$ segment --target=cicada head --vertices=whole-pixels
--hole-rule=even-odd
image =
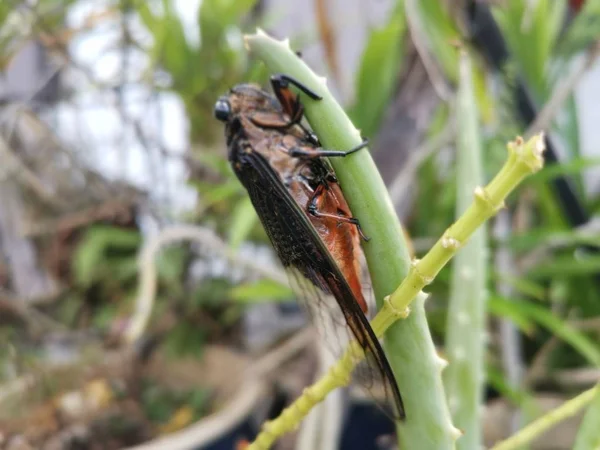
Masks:
[[[228,122],[230,119],[232,111],[231,109],[231,105],[229,101],[227,96],[221,96],[215,104],[214,109],[214,114],[215,118],[223,122]]]
[[[281,113],[281,106],[275,97],[261,89],[258,85],[252,84],[240,84],[231,89],[228,94],[220,97],[217,101],[214,108],[214,115],[217,119],[226,123],[232,121],[236,116],[253,114],[259,112],[274,112]]]

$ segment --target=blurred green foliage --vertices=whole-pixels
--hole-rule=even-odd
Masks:
[[[350,110],[350,116],[356,127],[361,130],[363,136],[375,136],[387,105],[396,88],[398,76],[401,70],[401,64],[403,57],[403,38],[406,32],[406,22],[403,5],[399,2],[392,14],[388,23],[381,28],[372,31],[363,53],[356,77],[356,98],[355,103]]]
[[[74,4],[77,0],[41,0],[21,5],[16,1],[8,0],[0,3],[0,71],[5,70],[15,54],[22,48],[22,43],[28,39],[32,28],[38,26],[49,32],[62,28],[66,12],[70,6]]]
[[[526,341],[527,364],[553,336],[561,340],[548,363],[548,372],[567,367],[600,366],[598,331],[581,331],[573,320],[600,316],[599,255],[590,253],[589,247],[600,248],[600,234],[596,229],[588,232],[571,228],[549,183],[558,176],[569,176],[590,214],[599,214],[600,200],[596,194],[589,196],[583,188],[583,172],[600,164],[600,159],[581,155],[579,120],[575,99],[571,96],[552,125],[553,136],[564,146],[566,157],[561,165],[549,165],[525,183],[507,206],[523,215],[515,219],[513,234],[506,243],[491,240],[492,252],[500,246],[508,246],[519,266],[525,260],[531,263],[511,277],[498,273],[490,260],[489,311],[495,318],[507,318],[517,326]],[[149,59],[146,80],[155,90],[172,92],[182,100],[190,127],[190,147],[198,170],[192,170],[189,182],[199,193],[199,205],[190,221],[215,229],[236,250],[248,241],[266,246],[266,237],[244,190],[232,172],[225,155],[222,125],[212,118],[214,101],[235,84],[251,80],[266,81],[264,69],[248,60],[242,41],[243,32],[251,31],[263,19],[253,13],[257,0],[202,0],[196,20],[199,43],[191,42],[171,1],[135,2],[135,10],[152,40],[142,49]],[[355,75],[355,98],[348,108],[355,123],[365,136],[376,136],[386,109],[400,87],[397,83],[404,68],[411,21],[418,20],[416,30],[451,87],[458,80],[458,44],[463,40],[455,15],[446,9],[447,2],[406,0],[398,2],[383,24],[371,30]],[[566,0],[507,0],[493,10],[513,55],[506,72],[525,79],[539,105],[545,104],[567,72],[600,37],[600,1],[587,0],[579,14],[566,24]],[[157,259],[159,285],[156,317],[175,304],[180,320],[164,341],[170,354],[201,354],[201,344],[235,326],[247,305],[261,301],[285,301],[292,297],[290,290],[271,281],[244,279],[238,283],[222,275],[201,278],[199,286],[189,287],[188,271],[191,259],[198,258],[210,262],[212,258],[179,245],[163,251]],[[102,307],[95,311],[94,324],[103,328],[129,310],[137,292],[138,256],[143,240],[140,231],[108,226],[94,226],[85,230],[70,261],[74,290],[62,296],[59,317],[63,323],[75,324],[86,295],[101,299]],[[435,238],[441,235],[454,218],[456,195],[453,156],[447,153],[428,158],[420,167],[417,181],[411,188],[415,200],[407,225],[413,237]],[[484,168],[488,180],[503,162],[505,141],[524,130],[505,95],[509,86],[495,86],[482,59],[475,56],[478,105],[484,124]],[[9,3],[0,2],[0,68],[4,68],[21,42],[19,24]],[[431,288],[430,325],[436,339],[443,337],[449,280],[448,271],[443,271]],[[44,17],[44,27],[60,29],[69,1],[39,0],[34,8]],[[490,385],[515,401],[527,394],[508,386],[496,361],[490,364]],[[146,400],[156,412],[156,420],[164,420],[178,403],[159,393],[148,392]],[[441,101],[428,135],[436,135],[455,113],[450,102]],[[495,286],[500,279],[513,289],[512,299],[498,293]],[[2,338],[12,339],[12,332],[2,328]],[[222,331],[211,329],[206,323],[216,323]],[[161,75],[167,82],[156,82]]]
[[[600,248],[600,234],[597,230],[577,231],[570,226],[549,183],[560,175],[571,178],[578,194],[593,216],[598,200],[586,197],[582,188],[584,171],[597,165],[597,158],[585,158],[580,155],[579,120],[572,95],[558,114],[553,127],[553,138],[565,146],[567,157],[560,165],[546,165],[543,170],[524,183],[519,194],[508,200],[511,207],[519,206],[526,218],[517,227],[507,243],[491,242],[494,246],[509,245],[517,262],[527,260],[533,264],[511,280],[492,272],[490,281],[501,279],[514,289],[514,297],[509,301],[493,291],[495,284],[490,283],[490,311],[493,315],[510,318],[525,335],[528,359],[534,354],[554,335],[564,342],[551,353],[548,370],[598,364],[598,332],[580,331],[568,324],[568,319],[597,317],[600,300],[598,286],[599,258],[590,252],[589,247]],[[566,2],[511,0],[493,10],[513,55],[507,69],[511,77],[523,76],[540,106],[546,102],[566,75],[566,68],[577,64],[581,57],[600,36],[598,2],[587,2],[579,15],[566,25]],[[435,158],[431,158],[420,169],[415,208],[410,223],[411,235],[440,236],[451,221],[451,212],[454,207],[453,170],[439,164]],[[494,120],[486,124],[485,162],[488,179],[497,171],[503,158],[504,146],[510,135],[523,132],[523,125],[514,120],[514,103],[497,89],[492,90],[488,83],[487,94],[493,103]],[[427,33],[434,42],[439,30],[447,29],[442,18],[433,12],[428,17]],[[447,277],[443,271],[431,288],[435,297],[445,298],[447,290]],[[454,63],[442,58],[433,50],[447,76],[452,81]],[[438,316],[440,311],[435,309],[435,320],[430,322],[436,335],[441,336],[444,321]],[[490,383],[498,387],[502,371]],[[448,59],[453,52],[444,52]]]
[[[189,390],[175,390],[166,388],[156,383],[150,379],[143,379],[141,385],[141,403],[149,419],[157,423],[165,424],[174,416],[177,410],[185,406],[191,408],[194,419],[200,418],[209,411],[210,397],[210,393],[206,390],[201,388]]]
[[[212,114],[212,109],[217,97],[244,78],[247,73],[246,55],[243,49],[241,24],[257,0],[205,0],[201,2],[198,15],[199,44],[195,45],[186,38],[183,24],[169,0],[163,0],[159,5],[148,2],[136,2],[136,8],[143,22],[153,38],[153,45],[147,50],[152,62],[151,70],[160,69],[168,74],[171,81],[169,88],[178,94],[185,103],[187,116],[190,121],[192,142],[211,143],[222,133],[221,127],[215,124]]]

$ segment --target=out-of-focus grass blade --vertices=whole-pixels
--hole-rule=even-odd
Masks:
[[[575,157],[573,160],[559,164],[546,165],[542,170],[532,176],[528,182],[546,182],[559,176],[579,174],[586,169],[588,169],[600,165],[600,158],[593,158]]]
[[[177,15],[172,9],[170,2],[164,0],[162,3],[163,8],[162,15],[154,14],[149,5],[145,2],[139,2],[137,6],[137,10],[142,20],[154,39],[154,44],[151,51],[152,59],[155,64],[160,64],[174,77],[179,79],[184,77],[188,69],[190,60],[192,59],[193,51],[190,47],[185,36],[182,23]]]
[[[534,322],[514,308],[512,304],[502,297],[496,296],[490,296],[488,303],[488,308],[491,314],[495,315],[495,316],[507,319],[511,321],[526,335],[531,335],[535,327]]]
[[[403,44],[402,36],[405,32],[406,26],[403,8],[397,7],[386,26],[372,31],[371,35],[363,53],[356,81],[356,101],[350,111],[350,115],[354,123],[361,131],[364,136],[374,136],[381,122],[381,119],[393,93],[401,65]]]
[[[543,412],[535,398],[531,393],[525,390],[512,387],[507,382],[503,373],[495,367],[488,365],[486,369],[487,373],[488,381],[491,387],[499,392],[500,394],[514,405],[519,408],[522,413],[524,413],[524,419],[528,421],[541,416]],[[519,447],[519,450],[529,450],[529,447]]]
[[[201,38],[201,43],[205,44],[208,46],[214,46],[216,42],[223,46],[227,46],[229,42],[220,40],[226,38],[225,34],[231,31],[226,25],[238,24],[245,15],[249,12],[256,2],[256,0],[202,0],[198,13]]]
[[[508,244],[514,251],[529,251],[533,250],[537,247],[545,245],[555,247],[573,247],[585,245],[600,246],[600,232],[596,233],[592,233],[584,230],[556,231],[543,228],[536,228],[534,230],[513,236],[509,239]]]
[[[586,254],[585,251],[575,251],[570,255],[554,255],[551,259],[547,259],[537,265],[528,272],[527,276],[531,278],[547,278],[577,276],[586,276],[600,272],[600,256],[593,254]]]
[[[598,30],[600,30],[600,3],[596,0],[587,0],[569,27],[564,37],[560,40],[557,51],[562,55],[570,56],[587,48],[598,40]]]
[[[565,10],[565,2],[550,0],[541,0],[534,2],[523,0],[512,0],[502,7],[494,8],[494,15],[508,43],[510,50],[529,85],[535,98],[539,102],[543,102],[548,94],[547,70],[553,47],[561,29]]]
[[[288,300],[294,297],[293,291],[287,286],[282,285],[271,280],[261,280],[253,283],[242,284],[230,290],[230,298],[241,303],[251,303],[269,301],[283,301]]]
[[[228,241],[232,248],[236,248],[246,239],[250,232],[257,222],[258,218],[249,197],[246,197],[236,205],[233,211],[228,237],[229,237]]]
[[[456,444],[458,450],[469,450],[481,448],[483,441],[480,424],[481,420],[480,413],[485,380],[484,366],[485,356],[485,331],[487,312],[486,308],[488,267],[486,255],[489,253],[487,245],[487,227],[483,224],[471,237],[454,259],[452,266],[451,290],[449,302],[446,332],[446,350],[449,356],[450,363],[443,373],[443,379],[448,395],[450,411],[457,427],[464,431],[463,437]],[[465,50],[461,55],[460,66],[460,80],[456,106],[458,132],[457,136],[456,175],[457,200],[455,214],[459,218],[473,201],[473,193],[476,187],[484,184],[482,160],[482,148],[479,124],[479,119],[473,82],[473,68],[468,54]]]
[[[600,366],[600,350],[598,344],[560,318],[556,316],[547,309],[524,300],[511,300],[498,296],[494,296],[494,299],[490,298],[490,302],[508,302],[517,313],[545,328],[553,334],[561,339],[572,347],[588,360],[594,366]]]
[[[580,134],[578,113],[576,100],[574,95],[572,93],[565,103],[560,115],[561,119],[562,120],[554,122],[556,127],[559,131],[561,136],[565,143],[565,149],[568,153],[569,159],[576,157],[580,157],[581,146],[580,143]],[[579,173],[577,178],[581,185],[581,173]]]
[[[447,5],[437,0],[405,0],[407,10],[415,10],[418,16],[414,18],[420,21],[420,28],[424,31],[428,46],[443,70],[445,75],[453,82],[457,82],[459,77],[459,52],[454,44],[462,38],[452,17],[448,11]]]
[[[206,183],[206,185],[202,185],[203,189],[202,203],[204,207],[208,207],[214,204],[228,199],[242,192],[241,184],[236,180],[230,180],[222,184],[215,186],[214,184]]]
[[[505,398],[512,402],[515,406],[522,407],[535,404],[534,400],[528,393],[523,390],[516,389],[508,384],[502,372],[495,367],[488,365],[486,369],[488,380],[491,386],[501,394]]]
[[[495,280],[501,280],[509,285],[517,292],[527,297],[533,298],[542,301],[546,300],[546,288],[540,284],[524,278],[512,276],[493,274]]]

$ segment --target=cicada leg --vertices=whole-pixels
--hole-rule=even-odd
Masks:
[[[307,158],[309,159],[321,157],[344,157],[351,154],[356,152],[368,146],[369,142],[368,139],[364,139],[362,143],[356,146],[351,149],[346,151],[338,150],[329,150],[320,148],[304,147],[293,147],[285,151],[292,157],[303,158]]]
[[[337,213],[339,214],[325,213],[320,211],[327,191],[327,184],[323,183],[316,188],[307,206],[307,212],[314,217],[335,219],[338,222],[351,224],[356,226],[358,232],[362,239],[367,242],[371,239],[366,236],[363,232],[358,219],[348,216],[342,212]]]
[[[295,79],[284,74],[276,74],[271,76],[270,80],[274,93],[282,106],[283,110],[290,118],[289,126],[301,123],[304,113],[304,108],[298,96],[289,88],[290,84],[295,86],[304,93],[314,100],[321,100],[322,97]]]

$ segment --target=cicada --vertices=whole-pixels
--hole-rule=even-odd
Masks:
[[[392,370],[380,344],[366,317],[367,305],[362,290],[360,258],[360,239],[365,239],[357,219],[353,217],[327,157],[344,157],[365,147],[366,141],[348,151],[323,149],[315,135],[302,124],[304,109],[299,97],[289,88],[292,84],[313,100],[321,100],[320,96],[301,83],[286,75],[278,74],[270,78],[275,97],[254,84],[240,84],[231,89],[228,94],[219,98],[214,107],[215,117],[225,123],[225,133],[229,160],[235,173],[245,188],[279,258],[285,268],[301,275],[323,293],[333,296],[348,328],[378,372],[393,400],[397,416],[404,419],[404,407]]]

